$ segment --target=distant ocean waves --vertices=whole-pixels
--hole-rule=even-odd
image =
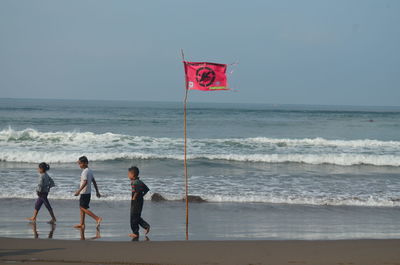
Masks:
[[[321,138],[305,139],[281,139],[261,137],[249,138],[189,139],[189,159],[219,160],[249,162],[280,163],[330,164],[347,166],[354,165],[394,166],[400,166],[400,141],[382,141],[365,139],[361,140],[330,140]],[[0,132],[0,161],[9,162],[19,162],[36,163],[43,160],[52,163],[66,163],[75,162],[78,156],[84,154],[89,156],[92,161],[98,161],[144,159],[171,159],[182,160],[183,139],[179,138],[161,138],[141,136],[135,136],[111,133],[97,134],[90,132],[41,132],[33,129],[15,130],[8,128]]]

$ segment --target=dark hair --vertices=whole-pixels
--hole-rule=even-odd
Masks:
[[[134,176],[139,176],[139,168],[135,166],[133,166],[129,168],[128,171],[133,173],[136,175]]]
[[[46,171],[50,170],[50,168],[49,164],[48,164],[44,162],[40,163],[38,167],[41,169],[44,169],[42,170]]]
[[[83,163],[89,163],[88,158],[85,156],[81,156],[78,160]]]

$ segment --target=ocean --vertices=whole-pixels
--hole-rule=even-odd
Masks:
[[[398,212],[400,204],[400,107],[367,107],[245,104],[188,103],[188,136],[189,194],[201,197],[210,203],[240,207],[247,205],[258,205],[262,207],[321,207],[349,207],[363,212],[367,209],[396,212],[396,222],[400,220]],[[12,99],[0,99],[0,200],[7,201],[33,200],[36,196],[37,164],[45,160],[51,167],[49,173],[58,185],[51,191],[50,200],[77,200],[73,195],[79,184],[80,170],[76,163],[79,156],[87,155],[104,198],[95,200],[113,203],[129,201],[130,187],[126,174],[129,167],[133,165],[139,166],[142,178],[152,190],[146,200],[150,200],[151,193],[159,193],[172,203],[184,197],[183,156],[183,103],[116,101]]]

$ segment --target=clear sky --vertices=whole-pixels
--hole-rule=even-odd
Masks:
[[[400,106],[400,1],[396,0],[301,0],[249,1],[216,0],[210,1],[174,0],[142,1],[66,0],[30,1],[0,0],[0,97],[33,98],[100,99],[115,99],[169,101],[180,101],[183,97],[183,69],[180,56],[180,48],[184,49],[188,60],[199,61],[207,60],[224,63],[240,62],[230,77],[230,84],[236,92],[205,92],[193,91],[190,95],[192,101],[298,104],[367,105]]]

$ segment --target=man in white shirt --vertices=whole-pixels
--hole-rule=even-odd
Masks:
[[[83,169],[81,175],[80,188],[75,192],[75,196],[80,196],[79,205],[80,203],[80,224],[73,226],[76,228],[85,228],[85,215],[87,214],[95,220],[99,229],[102,218],[97,216],[89,210],[89,205],[91,197],[91,184],[92,182],[96,191],[96,195],[99,199],[101,196],[99,190],[92,171],[88,166],[89,162],[86,156],[79,157],[78,163],[81,169]]]

